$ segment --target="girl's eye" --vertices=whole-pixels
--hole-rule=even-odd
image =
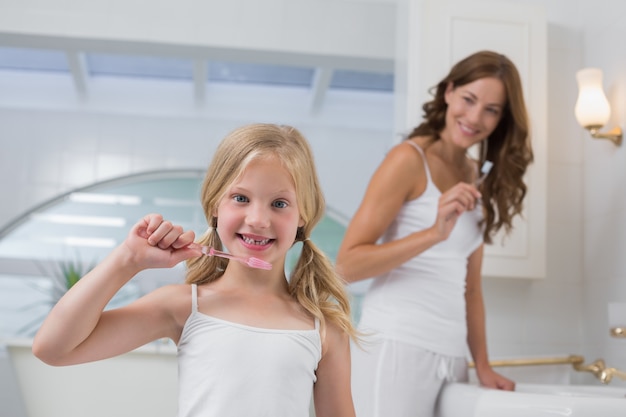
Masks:
[[[286,208],[288,204],[287,203],[287,202],[280,200],[273,202],[273,206],[277,208]]]
[[[495,108],[489,108],[486,110],[496,116],[500,114],[499,110]]]
[[[464,101],[469,104],[473,103],[473,99],[469,97],[463,97]]]
[[[236,195],[232,198],[237,202],[242,202],[240,203],[248,202],[248,198],[242,195]]]

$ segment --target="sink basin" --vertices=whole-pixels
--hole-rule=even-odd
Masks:
[[[516,392],[509,392],[489,389],[470,384],[460,383],[447,384],[442,393],[437,417],[529,417],[557,417],[561,416],[574,417],[626,417],[626,388],[586,385],[567,385],[517,384]]]

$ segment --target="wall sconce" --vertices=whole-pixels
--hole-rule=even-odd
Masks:
[[[597,68],[587,68],[577,71],[576,76],[578,84],[579,92],[575,108],[575,114],[578,121],[581,126],[590,131],[592,137],[600,139],[608,139],[619,146],[622,142],[622,131],[620,127],[616,127],[608,132],[598,132],[608,122],[610,115],[610,105],[604,93],[602,85],[602,71]]]

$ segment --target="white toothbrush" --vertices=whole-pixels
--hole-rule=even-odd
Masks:
[[[479,178],[475,181],[474,186],[478,187],[482,184],[493,166],[493,162],[486,160],[483,164],[481,168],[481,174]]]

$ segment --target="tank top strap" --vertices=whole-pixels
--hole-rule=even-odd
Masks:
[[[314,323],[315,327],[315,330],[319,330],[320,328],[320,322],[319,318],[315,317]]]
[[[427,179],[428,182],[432,182],[431,177],[430,171],[426,157],[424,150],[417,144],[415,143],[411,140],[407,140],[406,142],[413,146],[418,152],[421,156],[423,160],[424,166],[425,171]]]
[[[195,284],[191,284],[192,298],[192,313],[196,313],[198,311],[197,292],[197,284],[193,283]]]

